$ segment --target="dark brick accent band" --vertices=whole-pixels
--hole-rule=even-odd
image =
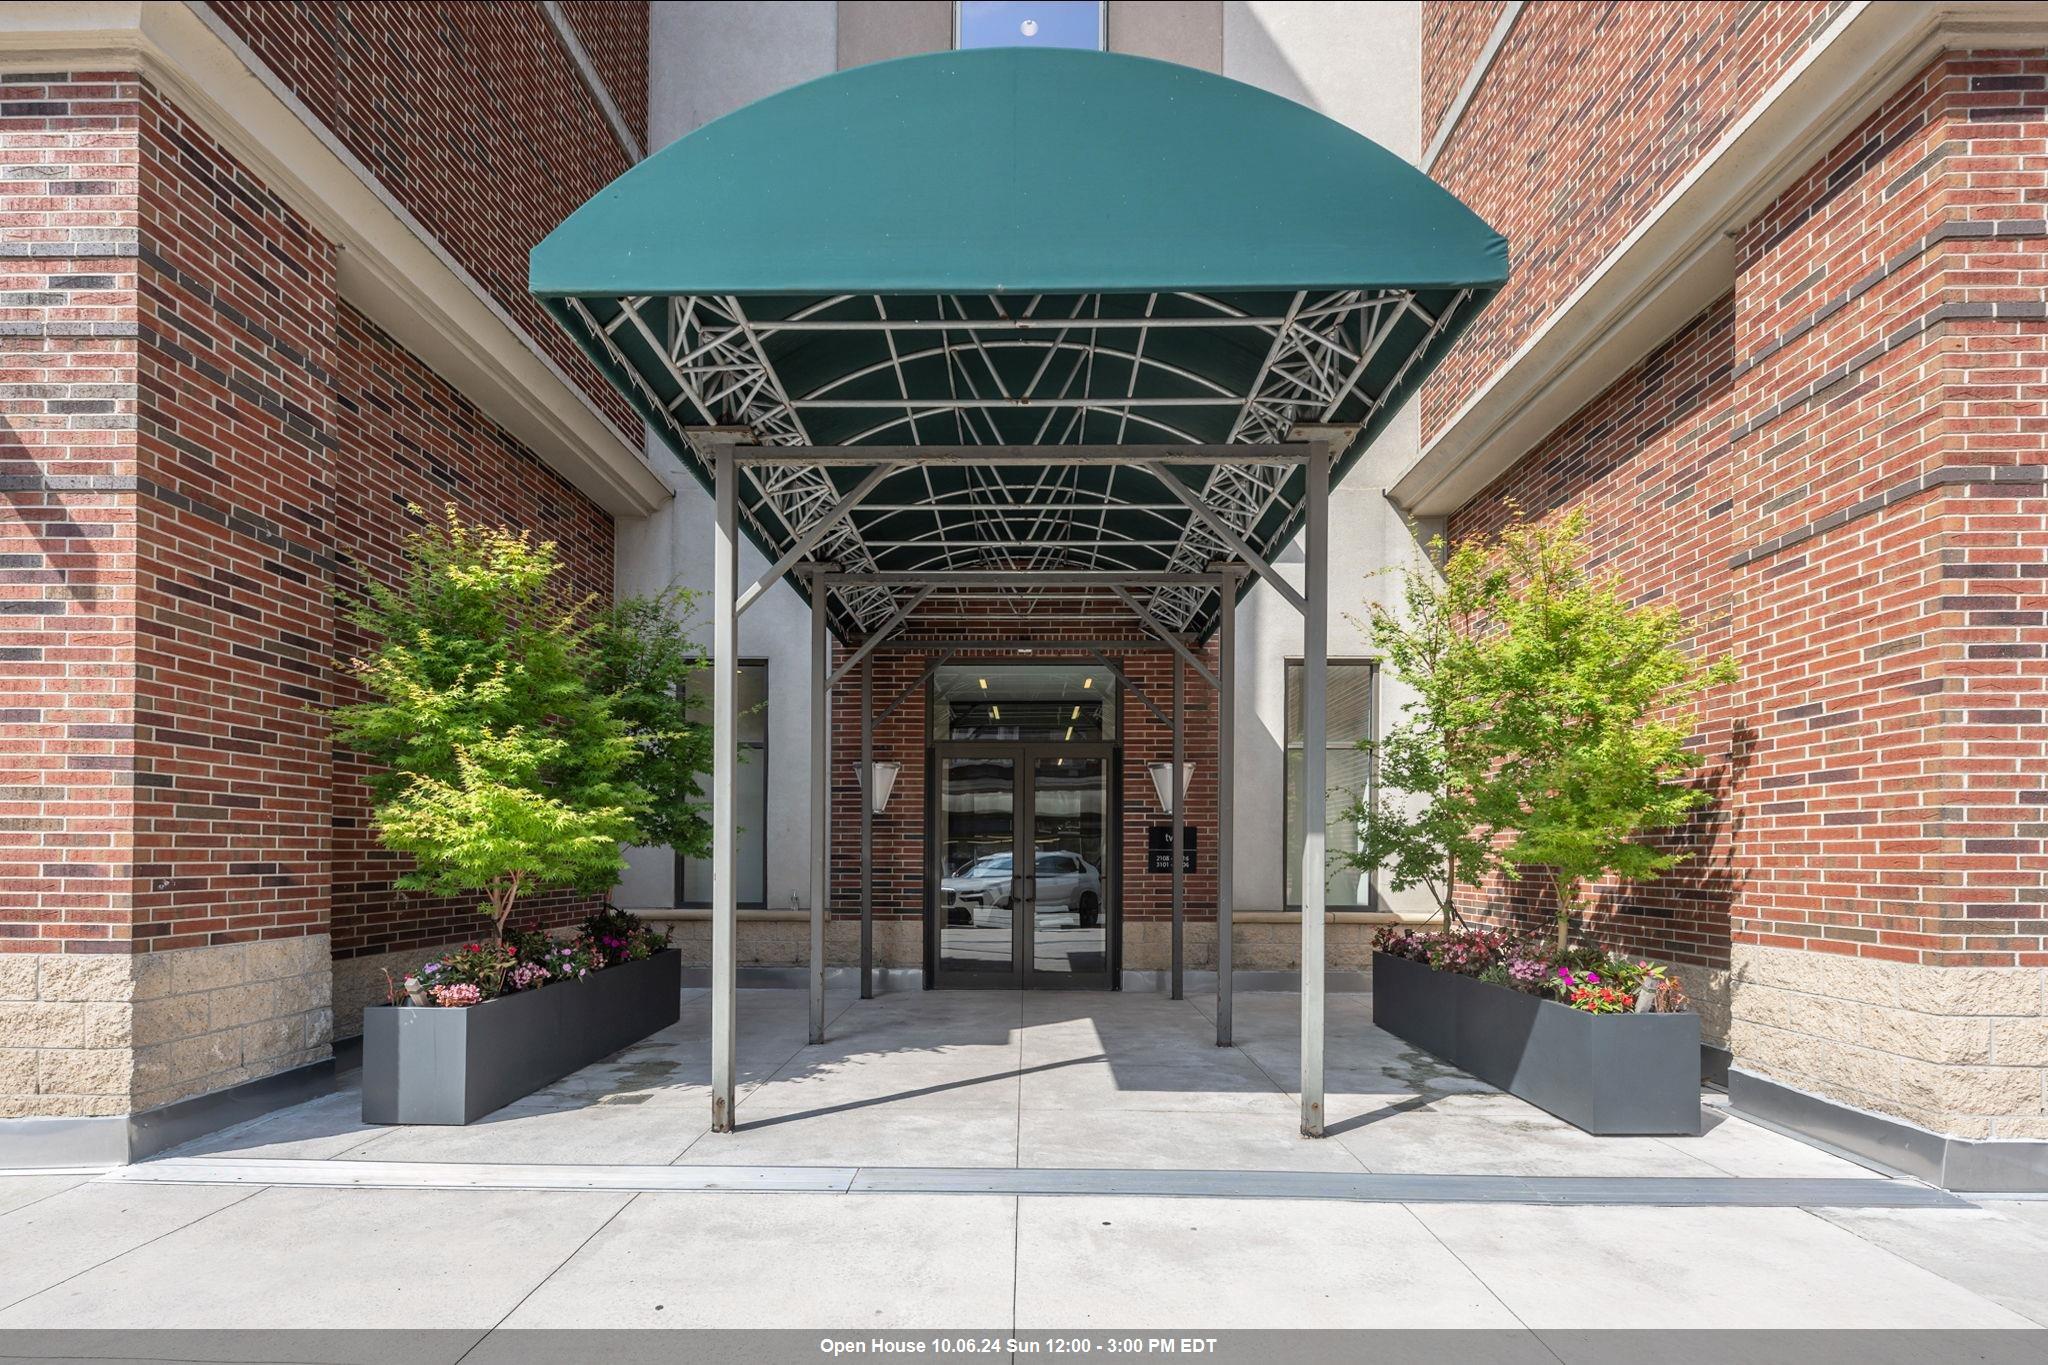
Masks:
[[[1947,222],[1834,297],[1828,300],[1800,323],[1757,349],[1737,363],[1733,371],[1737,377],[1764,363],[1876,287],[1925,256],[1937,246],[1950,241],[1987,241],[2016,242],[2048,238],[2048,220],[2031,219],[1999,221],[1962,220]],[[1817,269],[1784,297],[1794,297],[1826,272]]]
[[[2048,465],[2017,465],[2013,466],[1949,466],[1936,468],[1737,554],[1728,561],[1730,569],[1738,569],[1893,506],[1934,488],[1990,486],[2017,496],[2048,496]]]

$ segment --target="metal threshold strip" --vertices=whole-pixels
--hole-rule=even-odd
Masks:
[[[1971,1208],[1967,1202],[1945,1191],[1907,1180],[1878,1178],[1584,1177],[1266,1171],[835,1166],[699,1166],[439,1163],[332,1160],[171,1158],[117,1168],[103,1179],[123,1183],[244,1184],[284,1187],[589,1191],[676,1193],[723,1191],[864,1194],[958,1194],[1303,1199],[1380,1203],[1486,1203],[1561,1206]]]

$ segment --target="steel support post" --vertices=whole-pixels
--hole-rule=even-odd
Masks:
[[[1171,1000],[1183,1000],[1184,948],[1184,836],[1186,815],[1184,783],[1185,763],[1185,670],[1181,658],[1177,654],[1172,660],[1172,736],[1170,790],[1172,794],[1171,833],[1172,918],[1171,923]]]
[[[825,1041],[825,943],[829,902],[830,720],[828,594],[822,574],[814,571],[809,576],[811,611],[810,788],[810,839],[811,873],[809,943],[809,1041],[814,1044]]]
[[[861,807],[860,870],[859,999],[873,999],[873,786],[874,782],[873,759],[872,658],[860,662],[860,707],[861,719],[860,752],[861,771],[859,789]]]
[[[1328,609],[1328,508],[1329,446],[1317,439],[1307,464],[1304,533],[1306,608],[1303,618],[1303,757],[1301,783],[1304,840],[1301,858],[1300,1124],[1303,1137],[1323,1137],[1325,1120],[1324,1087],[1327,751],[1326,746]]]
[[[737,470],[731,445],[721,441],[712,446],[714,471],[713,614],[713,690],[711,957],[712,1131],[729,1133],[736,1125],[736,811],[738,640],[736,601],[738,565]]]
[[[1215,855],[1216,896],[1217,1046],[1229,1046],[1232,1042],[1234,911],[1233,866],[1234,811],[1234,673],[1236,577],[1228,577],[1219,595],[1217,676],[1219,685],[1215,691],[1217,747],[1216,776],[1218,785],[1216,850]]]

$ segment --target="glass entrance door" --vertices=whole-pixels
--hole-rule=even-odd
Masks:
[[[1115,883],[1113,860],[1113,745],[937,745],[931,846],[934,851],[935,984],[941,987],[981,986],[1104,987],[1110,985]]]
[[[1109,967],[1107,819],[1109,806],[1108,760],[1104,757],[1036,754],[1029,760],[1032,873],[1026,896],[1032,906],[1029,985],[1108,985]]]
[[[1019,894],[1017,779],[1020,765],[1015,757],[977,754],[939,757],[939,778],[932,844],[937,853],[938,982],[942,985],[1015,985],[1018,965],[1016,904]]]

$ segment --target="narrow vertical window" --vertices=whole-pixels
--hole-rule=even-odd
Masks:
[[[737,905],[742,908],[765,908],[768,743],[767,736],[768,662],[764,659],[741,659],[738,669],[738,737],[739,759],[735,787],[738,843],[736,853]],[[684,907],[707,907],[711,900],[712,863],[709,858],[698,859],[677,855],[680,902]],[[690,674],[684,686],[691,720],[706,723],[711,715],[713,679],[709,669]]]
[[[1377,661],[1368,659],[1332,659],[1328,660],[1326,711],[1327,789],[1319,803],[1326,830],[1326,906],[1331,909],[1374,909],[1375,888],[1370,873],[1351,867],[1340,855],[1358,850],[1357,830],[1346,814],[1358,795],[1370,796],[1378,778],[1371,757],[1361,743],[1376,737]],[[1289,659],[1285,667],[1285,762],[1284,863],[1285,905],[1297,910],[1301,903],[1301,863],[1306,821],[1301,785],[1303,736],[1300,659]]]

